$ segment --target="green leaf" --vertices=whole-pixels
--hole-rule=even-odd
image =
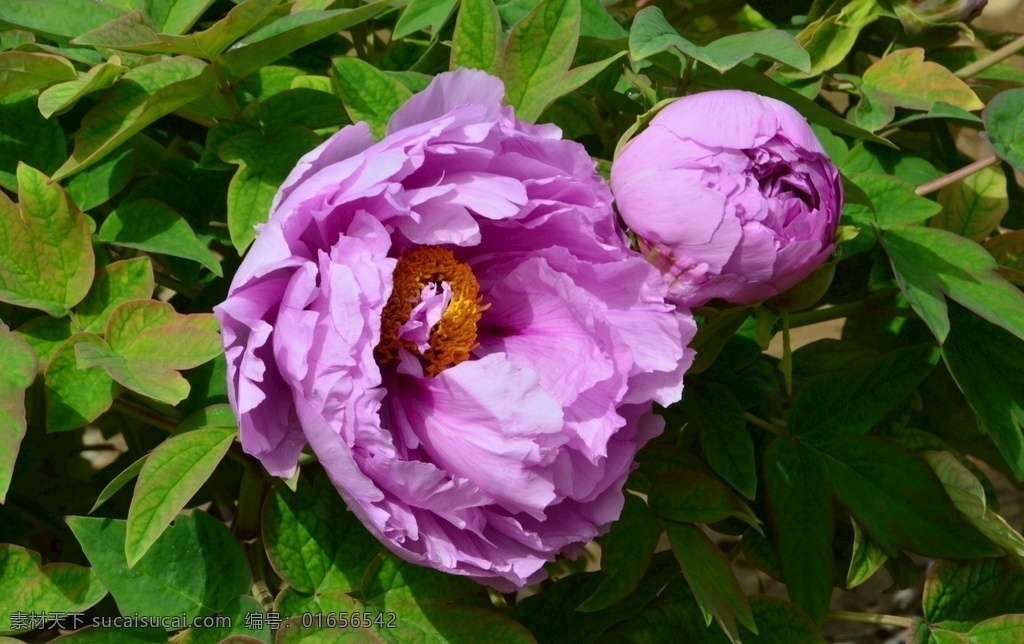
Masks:
[[[631,494],[626,494],[625,503],[621,516],[612,526],[610,532],[599,540],[602,548],[601,568],[608,575],[588,599],[576,609],[582,612],[592,612],[604,609],[626,598],[638,587],[650,564],[654,551],[663,532],[660,524],[640,498]]]
[[[96,164],[74,175],[67,183],[67,191],[81,210],[87,212],[108,201],[127,186],[135,168],[135,149],[130,143],[123,146]]]
[[[148,551],[187,503],[209,478],[227,452],[237,433],[234,429],[209,428],[192,431],[169,438],[152,451],[140,472],[127,519],[125,551],[129,568],[133,567]]]
[[[161,27],[164,34],[182,34],[188,31],[215,0],[149,0],[146,4],[146,11]]]
[[[1008,555],[1012,557],[1019,563],[1024,564],[1024,537],[1015,530],[996,512],[988,508],[984,488],[978,478],[951,453],[931,451],[922,455],[939,478],[954,504],[986,537],[1006,550]]]
[[[402,39],[417,31],[429,29],[432,33],[436,34],[446,22],[458,3],[458,0],[411,0],[395,25],[392,36],[393,40]]]
[[[915,192],[915,185],[909,181],[898,177],[875,173],[855,173],[849,177],[856,185],[864,191],[874,205],[874,209],[858,204],[847,204],[843,214],[854,224],[862,228],[871,228],[874,223],[884,228],[924,221],[940,212],[941,206],[932,200],[919,196]]]
[[[931,226],[947,230],[976,242],[980,242],[996,229],[1009,208],[1006,179],[1003,172],[989,168],[984,169],[941,189],[937,200],[944,210],[931,221]]]
[[[750,605],[759,630],[759,634],[743,633],[743,644],[824,644],[825,640],[821,637],[815,624],[799,608],[774,596],[761,595],[750,598]]]
[[[989,619],[974,626],[966,634],[972,644],[1002,644],[1024,638],[1024,615],[1017,614],[1015,615],[1005,615]]]
[[[93,513],[108,500],[113,496],[129,482],[137,476],[148,459],[150,455],[146,454],[137,460],[121,472],[104,487],[93,506],[90,510],[89,514]]]
[[[934,557],[966,557],[989,556],[997,553],[989,542],[958,513],[931,468],[918,456],[894,442],[875,438],[860,437],[835,441],[824,446],[822,453],[828,468],[836,496],[877,544],[891,557],[902,547],[922,555]]]
[[[49,87],[39,95],[38,102],[39,110],[44,117],[49,118],[53,115],[67,111],[72,107],[83,97],[93,92],[105,89],[113,84],[128,69],[120,64],[120,59],[115,56],[109,61],[93,67],[89,72],[79,75],[72,80],[55,84]]]
[[[807,53],[794,37],[780,30],[763,30],[726,36],[703,47],[699,46],[680,36],[657,7],[648,7],[641,10],[634,19],[629,35],[629,52],[633,61],[639,61],[666,50],[674,49],[720,72],[724,72],[755,56],[772,60],[805,72],[810,69],[810,59]]]
[[[1004,330],[957,309],[953,316],[952,330],[942,350],[942,355],[951,374],[977,417],[980,429],[989,435],[1018,479],[1024,479],[1024,437],[1021,432],[1024,427],[1024,375],[1021,370],[1024,359],[1024,342]]]
[[[501,65],[500,61],[503,42],[502,26],[497,8],[492,0],[463,0],[461,3],[452,40],[452,53],[450,66],[452,70],[462,67],[482,70],[492,75],[497,73]]]
[[[46,368],[53,355],[72,335],[71,322],[69,318],[54,318],[47,316],[41,316],[31,320],[17,329],[17,333],[32,347],[39,359],[37,372],[42,373]]]
[[[922,604],[926,620],[931,623],[941,623],[946,627],[966,630],[978,622],[1003,615],[1024,613],[1024,570],[1011,559],[992,558],[969,561],[940,560],[936,562],[929,568],[923,591]]]
[[[681,567],[684,576],[704,616],[706,624],[710,624],[712,617],[717,621],[733,643],[740,642],[736,621],[755,633],[757,629],[747,598],[744,594],[726,557],[710,540],[699,527],[671,522],[665,526],[674,553]]]
[[[155,285],[152,264],[148,257],[142,257],[114,262],[97,269],[93,283],[85,298],[76,307],[74,313],[75,322],[82,331],[93,333],[101,332],[105,327],[111,313],[121,304],[130,300],[147,299],[152,295]]]
[[[346,110],[353,122],[366,121],[377,139],[384,137],[388,121],[393,113],[412,96],[412,92],[399,82],[373,66],[356,58],[346,56],[333,58],[332,79]]]
[[[14,193],[17,189],[16,169],[21,162],[48,174],[56,170],[66,158],[64,135],[57,119],[47,120],[40,113],[34,96],[30,94],[20,94],[0,100],[0,186]]]
[[[700,441],[706,460],[713,470],[748,499],[753,499],[756,491],[757,477],[753,442],[747,430],[742,408],[730,390],[721,385],[711,385],[703,388],[690,388],[685,396],[682,409],[688,420],[692,422],[700,433]]]
[[[10,544],[0,544],[0,569],[3,573],[0,577],[0,633],[12,633],[11,614],[15,612],[31,613],[81,612],[99,602],[107,593],[95,570],[67,563],[52,563],[41,566],[41,559],[38,553]]]
[[[983,119],[986,130],[985,134],[999,156],[1019,170],[1024,170],[1024,88],[1016,88],[1002,92],[990,100],[983,113]]]
[[[31,386],[35,379],[37,368],[37,358],[32,348],[20,335],[10,332],[5,325],[0,324],[0,504],[5,502],[21,442],[25,435],[26,427],[25,391]],[[0,630],[5,625],[0,622]]]
[[[533,122],[556,96],[551,96],[546,86],[564,76],[568,71],[572,62],[580,32],[581,10],[579,0],[543,0],[513,27],[503,54],[500,75],[505,82],[507,103],[515,107],[518,117],[529,122]]]
[[[818,444],[841,438],[865,433],[912,393],[937,364],[939,357],[938,349],[932,343],[902,348],[885,354],[874,364],[821,375],[811,379],[795,395],[788,419],[789,429],[809,443]]]
[[[234,597],[248,593],[251,579],[245,557],[227,527],[197,509],[189,515],[179,517],[135,566],[129,569],[125,557],[126,522],[121,520],[80,517],[68,517],[67,522],[93,567],[95,573],[112,594],[122,615],[173,616],[184,614],[190,619],[197,616],[214,614],[224,609]]]
[[[93,421],[109,409],[116,393],[116,385],[109,375],[101,368],[78,369],[76,347],[83,345],[103,345],[102,339],[90,333],[81,333],[72,336],[53,356],[45,370],[46,422],[47,431],[53,432],[66,431],[79,428]]]
[[[281,92],[269,98],[261,104],[261,121],[267,131],[273,132],[277,128],[288,125],[297,125],[314,130],[341,125],[347,122],[342,104],[338,97],[334,95],[328,77],[306,76],[302,79],[323,79],[326,90],[298,87]],[[316,139],[307,133],[303,133],[303,138]]]
[[[63,179],[97,162],[142,128],[197,98],[216,90],[217,80],[211,67],[196,58],[177,56],[136,67],[126,74],[105,93],[102,100],[83,117],[81,128],[75,138],[75,147],[71,157],[54,174],[53,180]]]
[[[223,275],[222,269],[216,257],[196,235],[184,219],[167,205],[153,199],[145,198],[123,203],[107,217],[96,236],[97,241],[193,260],[203,265],[219,276]]]
[[[803,445],[784,438],[773,441],[764,456],[767,499],[772,518],[774,541],[778,546],[781,568],[791,599],[817,623],[821,622],[830,601],[834,574],[834,563],[831,546],[834,532],[832,497],[828,473],[820,456]]]
[[[260,68],[277,60],[298,49],[342,30],[347,29],[370,19],[391,6],[390,0],[381,0],[357,8],[325,11],[305,11],[282,18],[257,32],[221,56],[219,62],[229,77],[236,79],[244,77]]]
[[[853,545],[849,569],[847,574],[846,587],[852,589],[862,584],[874,575],[884,564],[889,557],[864,531],[856,521],[850,521],[853,528]]]
[[[94,275],[94,258],[86,219],[73,205],[61,187],[33,168],[21,163],[17,170],[19,204],[15,205],[4,195],[0,194],[0,301],[41,310],[55,317],[62,317],[86,295]]]
[[[649,504],[652,512],[660,518],[670,521],[693,523],[713,523],[732,517],[740,519],[760,532],[760,522],[747,505],[721,483],[704,475],[679,472],[674,472],[660,476],[650,493]]]
[[[1024,286],[1024,230],[1019,230],[996,235],[984,242],[983,246],[998,261],[1000,274],[1019,286]]]
[[[806,26],[795,38],[809,53],[812,63],[810,69],[800,75],[792,74],[796,78],[813,78],[845,61],[853,47],[861,31],[876,20],[882,15],[881,5],[874,0],[853,0],[849,2],[836,2],[831,4],[825,13]]]
[[[10,2],[0,3],[0,22],[24,29],[50,37],[56,36],[63,40],[84,33],[122,16],[125,12],[109,3],[101,2],[97,0],[34,0],[30,2]]]
[[[250,629],[246,627],[250,616],[265,615],[264,610],[259,601],[250,596],[241,596],[231,599],[219,614],[230,618],[229,626],[193,627],[182,633],[180,644],[217,644],[224,641],[239,644],[252,644],[271,641],[271,628],[265,616],[262,628],[256,629]]]
[[[65,58],[45,53],[31,53],[18,51],[0,53],[0,99],[21,92],[36,89],[76,78],[76,72],[72,64]]]
[[[623,642],[684,642],[688,644],[719,644],[730,641],[723,632],[709,627],[692,593],[683,580],[674,580],[661,591],[655,600],[634,616],[621,620],[620,624],[599,639],[592,637],[588,639],[579,638],[579,641]],[[564,619],[553,624],[552,636],[540,641],[556,641],[567,632],[578,634],[581,629],[568,630],[560,627],[564,623]],[[744,633],[744,643],[748,639]]]
[[[262,529],[268,558],[278,575],[299,592],[309,593],[322,590],[352,591],[361,588],[363,573],[382,548],[347,508],[326,476],[320,473],[311,477],[303,475],[294,494],[283,485],[275,485],[263,508]]]
[[[182,36],[173,36],[161,35],[157,40],[181,52],[196,52],[191,54],[206,58],[212,58],[224,51],[228,46],[248,33],[263,21],[280,2],[280,0],[246,0],[237,4],[226,16],[203,31]]]
[[[450,575],[405,561],[386,551],[380,554],[365,571],[363,578],[363,599],[384,609],[389,601],[401,598],[413,598],[421,604],[440,604],[477,594],[480,589],[480,585],[464,576]]]
[[[945,297],[953,299],[982,317],[1006,329],[1020,338],[1024,338],[1024,295],[994,271],[997,266],[991,255],[975,243],[949,232],[930,228],[895,228],[885,232],[881,240],[889,255],[898,284],[912,306],[940,342],[944,342],[949,331],[949,322]]]
[[[136,300],[123,303],[111,314],[106,327],[106,343],[89,344],[76,347],[79,368],[101,367],[115,380],[132,390],[160,401],[175,405],[188,396],[189,384],[177,371],[192,368],[210,360],[223,352],[215,318],[209,314],[184,316],[177,314],[169,304],[151,300]]]
[[[222,160],[240,165],[228,188],[228,226],[233,244],[241,255],[256,236],[255,225],[267,222],[274,196],[301,156],[312,149],[319,143],[319,139],[308,129],[296,126],[284,126],[267,135],[250,130],[237,135],[227,141],[220,147],[219,154]]]

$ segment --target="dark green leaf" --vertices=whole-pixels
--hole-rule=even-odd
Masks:
[[[1024,341],[997,327],[960,310],[954,310],[952,330],[942,350],[942,355],[951,374],[977,416],[979,427],[990,436],[1018,479],[1024,479],[1024,437],[1021,432],[1024,427],[1024,372],[1020,369],[1024,361]]]
[[[39,359],[38,372],[43,373],[53,355],[72,335],[71,322],[69,318],[54,318],[47,316],[40,316],[31,320],[17,329],[17,333],[32,347]]]
[[[803,386],[794,398],[788,421],[789,429],[811,443],[824,443],[837,438],[863,434],[912,393],[937,364],[940,355],[935,345],[925,344],[905,348],[885,354],[874,364],[821,375],[812,379]]]
[[[760,522],[747,505],[723,484],[707,476],[680,472],[674,472],[660,476],[650,493],[649,502],[652,512],[664,520],[691,523],[711,523],[734,517],[743,521],[760,531]]]
[[[823,452],[837,497],[878,545],[893,557],[899,548],[906,548],[921,555],[936,557],[972,557],[997,555],[999,551],[958,513],[931,468],[918,456],[893,442],[867,436],[836,441],[825,446]]]
[[[353,122],[366,121],[377,139],[382,138],[391,115],[412,96],[412,92],[399,82],[368,63],[352,57],[339,57],[334,59],[332,67],[332,78],[346,110]]]
[[[135,167],[135,148],[129,143],[98,163],[74,175],[67,183],[67,191],[81,210],[87,212],[106,202],[127,186]]]
[[[104,89],[112,85],[120,75],[128,70],[120,64],[118,57],[112,57],[110,62],[106,62],[96,66],[88,72],[80,75],[76,79],[58,83],[49,87],[39,95],[38,102],[39,110],[44,117],[49,118],[53,115],[67,111],[83,97],[93,92]]]
[[[791,599],[817,623],[821,622],[830,601],[834,575],[834,562],[831,547],[834,531],[831,487],[827,471],[821,457],[803,445],[781,437],[770,445],[764,457],[768,504],[771,513],[774,539],[777,544],[782,571]]]
[[[277,129],[269,136],[250,130],[231,138],[220,147],[219,154],[223,161],[239,164],[239,168],[228,187],[228,226],[232,241],[239,253],[243,253],[255,237],[255,225],[267,222],[272,201],[279,188],[300,157],[318,144],[319,140],[309,129],[296,126],[285,126]]]
[[[110,591],[123,615],[139,614],[148,616],[179,615],[183,613],[189,618],[216,613],[224,609],[233,598],[248,593],[251,578],[244,555],[226,527],[199,510],[194,510],[191,515],[179,517],[135,566],[129,570],[124,553],[127,522],[113,519],[69,517],[67,521],[99,578]]]
[[[107,217],[96,236],[98,241],[193,260],[208,268],[217,275],[223,275],[219,261],[200,239],[196,236],[187,222],[176,212],[162,202],[147,198],[123,203]]]
[[[989,101],[983,113],[987,137],[1001,158],[1020,170],[1024,170],[1024,88],[1014,88],[1001,93]]]
[[[712,469],[747,498],[753,499],[756,491],[757,479],[753,442],[747,430],[742,408],[737,400],[727,388],[717,385],[701,388],[689,388],[684,397],[683,411],[700,432],[700,442],[706,458]]]
[[[704,616],[706,625],[710,623],[713,616],[734,644],[740,642],[737,622],[756,633],[757,629],[747,598],[744,594],[726,557],[697,526],[674,523],[666,523],[666,530],[674,553],[680,564],[684,576]]]
[[[281,484],[275,486],[263,508],[262,530],[268,557],[276,572],[296,590],[306,593],[322,590],[350,591],[361,588],[363,572],[382,548],[347,508],[326,476],[319,473],[311,477],[302,476],[294,494]]]
[[[942,344],[949,332],[949,322],[945,297],[949,297],[986,319],[1006,329],[1018,337],[1024,339],[1024,294],[995,273],[997,264],[990,254],[975,243],[949,232],[935,229],[903,227],[887,230],[881,240],[889,255],[897,281],[913,307]]]
[[[608,574],[595,591],[577,610],[584,612],[599,611],[620,601],[631,594],[639,585],[649,565],[656,546],[662,533],[662,528],[641,499],[631,494],[626,494],[625,506],[621,515],[607,535],[600,539],[602,550],[601,569]]]
[[[57,119],[46,120],[40,113],[34,96],[30,94],[19,94],[0,101],[0,186],[12,192],[17,190],[16,168],[20,162],[35,168],[46,174],[51,173],[59,167],[66,157],[64,135]]]
[[[743,644],[825,644],[815,625],[803,611],[777,597],[764,595],[760,595],[750,598],[750,605],[759,630],[758,634],[743,633]]]

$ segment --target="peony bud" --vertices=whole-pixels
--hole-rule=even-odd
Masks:
[[[786,291],[808,276],[831,255],[843,199],[840,175],[802,116],[785,103],[744,91],[725,90],[708,92],[682,98],[662,110],[645,130],[627,144],[612,166],[611,183],[623,220],[639,236],[641,249],[669,282],[670,299],[693,308],[716,298],[739,304],[755,303]]]

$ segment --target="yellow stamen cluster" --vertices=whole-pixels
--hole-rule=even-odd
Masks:
[[[437,246],[422,246],[399,258],[393,277],[393,290],[382,313],[381,340],[375,350],[378,362],[383,363],[397,359],[399,349],[403,348],[420,357],[427,375],[434,376],[447,368],[467,360],[476,346],[477,324],[486,308],[479,293],[479,284],[469,266],[457,261],[451,251]],[[415,305],[419,302],[424,285],[446,281],[452,291],[452,298],[440,320],[431,331],[429,338],[429,349],[421,354],[414,342],[398,338],[399,328],[408,320]]]

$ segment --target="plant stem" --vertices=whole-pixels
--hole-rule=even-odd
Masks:
[[[747,422],[767,431],[772,434],[778,436],[783,436],[784,433],[782,428],[748,412],[744,412],[744,417]]]
[[[1024,34],[1003,47],[974,62],[969,64],[954,73],[956,76],[962,79],[967,79],[983,71],[1016,53],[1024,48]]]
[[[860,311],[872,308],[877,302],[887,300],[899,292],[898,288],[881,289],[862,300],[794,314],[790,318],[790,329],[831,320],[845,318]]]
[[[244,552],[253,576],[253,594],[267,610],[272,608],[274,600],[266,581],[264,553],[260,535],[260,516],[266,489],[266,481],[259,473],[247,468],[243,473],[237,507],[237,513],[232,527],[236,535],[242,543]]]
[[[792,397],[792,356],[790,314],[788,310],[782,310],[781,315],[783,326],[782,330],[783,348],[783,354],[780,363],[780,368],[783,374],[786,387],[787,396]]]
[[[922,196],[937,191],[946,186],[954,183],[987,167],[998,163],[999,159],[997,155],[991,154],[951,173],[934,180],[918,186],[915,191],[917,195]]]
[[[877,614],[843,611],[828,611],[825,618],[837,621],[842,621],[875,624],[891,626],[910,629],[914,624],[914,620],[910,618],[881,614]]]
[[[175,430],[179,424],[176,420],[165,417],[143,406],[121,398],[118,398],[113,401],[111,408],[114,411],[135,419],[161,430],[169,433]]]

